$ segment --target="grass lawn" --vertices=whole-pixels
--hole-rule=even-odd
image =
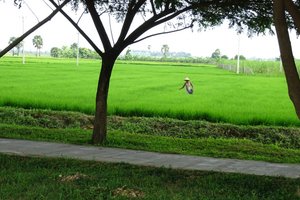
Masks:
[[[117,62],[111,80],[109,98],[109,111],[110,115],[135,116],[152,116],[168,117],[180,119],[204,119],[209,121],[251,125],[259,124],[272,125],[300,125],[288,95],[284,76],[253,76],[239,75],[219,69],[212,65],[169,63],[133,62]],[[94,112],[95,96],[98,76],[100,68],[100,61],[90,60],[82,60],[78,68],[75,64],[75,60],[46,58],[28,58],[26,66],[21,64],[21,58],[3,57],[0,61],[0,106],[15,106],[27,108],[43,108],[55,110],[67,110],[78,111],[90,114]],[[183,83],[183,79],[186,75],[190,77],[195,87],[195,93],[188,96],[184,90],[177,90]]]
[[[222,200],[226,199],[235,200],[295,200],[300,199],[300,179],[293,179],[246,175],[195,171],[187,171],[164,168],[139,167],[126,164],[112,164],[89,161],[80,161],[68,159],[31,158],[5,155],[0,154],[0,183],[1,187],[0,194],[1,199],[21,199],[25,200],[38,199],[131,199],[164,199],[168,200],[173,199],[190,199],[213,200]]]

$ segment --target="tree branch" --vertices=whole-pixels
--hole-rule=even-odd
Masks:
[[[39,23],[40,21],[38,17],[28,4],[26,3],[27,2],[23,0],[23,2],[34,16],[37,20]]]
[[[44,0],[43,1],[53,12],[53,8]]]
[[[166,7],[162,12],[155,15],[145,22],[129,35],[124,43],[127,46],[133,43],[143,34],[148,30],[163,23],[168,21],[185,12],[189,10],[191,10],[198,7],[202,7],[212,5],[210,4],[218,2],[221,0],[213,0],[211,1],[206,1],[198,3],[193,3],[182,9],[177,11],[175,7],[170,8]]]
[[[150,0],[151,5],[153,13],[154,15],[158,14],[156,12],[155,6],[153,0]]]
[[[105,51],[109,51],[112,47],[108,36],[102,22],[95,7],[94,1],[88,0],[86,2],[86,4],[91,16],[96,28],[99,35]]]
[[[109,16],[109,24],[110,32],[113,44],[114,45],[115,44],[114,39],[112,28],[111,22],[111,18],[109,14],[108,18]]]
[[[174,13],[170,15],[165,17],[166,18],[161,19],[158,21],[156,21],[155,26],[156,26],[163,23],[168,21],[183,13],[184,12],[185,12],[192,9],[192,6],[188,6],[190,7],[187,7]]]
[[[152,37],[159,35],[167,34],[177,32],[182,31],[186,29],[191,28],[192,24],[191,26],[185,27],[183,28],[170,31],[162,32],[154,34],[149,35],[142,38],[133,42],[134,43],[136,43],[146,39]]]
[[[116,44],[116,48],[119,50],[123,50],[125,48],[129,45],[133,43],[147,31],[154,27],[159,25],[189,10],[200,7],[208,6],[212,4],[213,3],[219,2],[221,0],[212,0],[210,1],[206,1],[198,3],[194,3],[189,5],[181,10],[177,11],[175,7],[171,5],[171,8],[167,7],[159,13],[158,13],[143,23],[132,32],[130,34],[126,39],[124,38],[123,40]]]
[[[30,29],[22,35],[15,40],[8,46],[3,50],[0,53],[0,58],[8,52],[13,48],[19,43],[26,38],[26,37],[39,28],[47,22],[51,20],[53,17],[54,16],[69,2],[71,1],[69,0],[65,0],[62,4],[47,17],[43,20]]]
[[[103,54],[103,53],[95,44],[85,32],[79,27],[77,23],[76,23],[71,19],[69,15],[68,15],[62,10],[59,11],[65,16],[65,17],[78,31],[88,42],[101,57]],[[55,0],[49,0],[56,8],[60,7],[53,1]]]
[[[86,11],[87,10],[84,10],[78,19],[76,23],[77,24],[78,24]]]
[[[144,23],[129,35],[125,42],[126,45],[132,44],[138,38],[148,30],[162,23],[167,21],[186,11],[192,8],[190,6],[176,12],[173,14],[169,16],[167,15],[171,14],[174,10],[175,9],[167,9],[156,15],[151,18]],[[168,16],[169,17],[167,17],[164,16]],[[172,15],[172,18],[171,17]],[[161,19],[162,18],[164,19]],[[160,19],[162,20],[159,20]]]
[[[128,33],[129,30],[135,16],[139,9],[143,4],[147,0],[141,0],[135,5],[134,3],[130,3],[128,6],[128,11],[125,18],[120,34],[117,43],[118,43],[122,42],[125,38]]]

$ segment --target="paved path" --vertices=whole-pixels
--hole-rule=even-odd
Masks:
[[[114,148],[98,147],[64,144],[44,142],[37,142],[25,140],[4,139],[0,139],[0,153],[35,156],[52,157],[63,157],[87,160],[92,160],[106,162],[121,162],[144,166],[167,167],[180,169],[197,170],[224,172],[229,172],[260,175],[273,176],[280,176],[292,178],[300,178],[300,164],[279,164],[257,161],[230,159],[220,159],[204,157],[180,155],[176,154],[166,154],[149,152],[123,149]]]

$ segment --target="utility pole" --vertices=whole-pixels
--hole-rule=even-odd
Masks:
[[[25,64],[25,42],[23,39],[22,43],[23,41],[22,50],[22,63]],[[24,34],[24,14],[22,14],[22,34]]]
[[[280,64],[279,69],[282,74],[283,68],[281,56],[280,54],[279,60]]]
[[[240,33],[238,33],[238,47],[237,62],[237,69],[236,73],[239,74],[240,70]]]
[[[77,36],[77,54],[76,65],[79,66],[79,37],[80,35],[78,31]]]

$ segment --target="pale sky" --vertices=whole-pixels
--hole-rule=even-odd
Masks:
[[[182,51],[190,53],[194,56],[203,57],[210,57],[213,51],[220,49],[222,55],[226,55],[233,58],[238,52],[238,37],[234,29],[228,29],[226,24],[206,31],[188,30],[171,34],[156,36],[145,40],[139,43],[129,46],[133,50],[147,50],[148,45],[151,45],[151,51],[160,51],[162,44],[168,44],[171,52],[177,52]],[[44,19],[52,10],[41,0],[25,0],[28,6],[24,5],[20,10],[13,5],[13,0],[2,1],[0,3],[0,22],[1,26],[0,33],[0,49],[5,48],[8,44],[9,38],[13,36],[20,36],[22,33],[22,16],[24,16],[24,31],[28,30],[38,22]],[[77,42],[78,35],[76,30],[59,12],[52,20],[33,33],[25,39],[25,50],[35,50],[32,44],[32,38],[36,35],[40,35],[43,39],[44,45],[41,51],[49,51],[53,47],[69,46],[73,43]],[[248,38],[246,33],[240,35],[240,54],[246,56],[246,58],[260,58],[271,59],[279,56],[279,50],[277,40],[275,35],[259,36],[255,36]],[[85,14],[82,18],[79,24],[88,34],[94,40],[96,44],[100,46],[100,41],[89,15]],[[291,39],[293,44],[294,56],[300,59],[300,39],[297,38],[295,33],[291,33]],[[92,49],[83,37],[79,37],[79,46]],[[112,23],[112,29],[116,39],[120,25],[116,23]],[[78,19],[82,12],[76,14],[72,11],[74,19]],[[64,11],[70,11],[70,7],[66,7]],[[163,30],[162,26],[155,30]]]

